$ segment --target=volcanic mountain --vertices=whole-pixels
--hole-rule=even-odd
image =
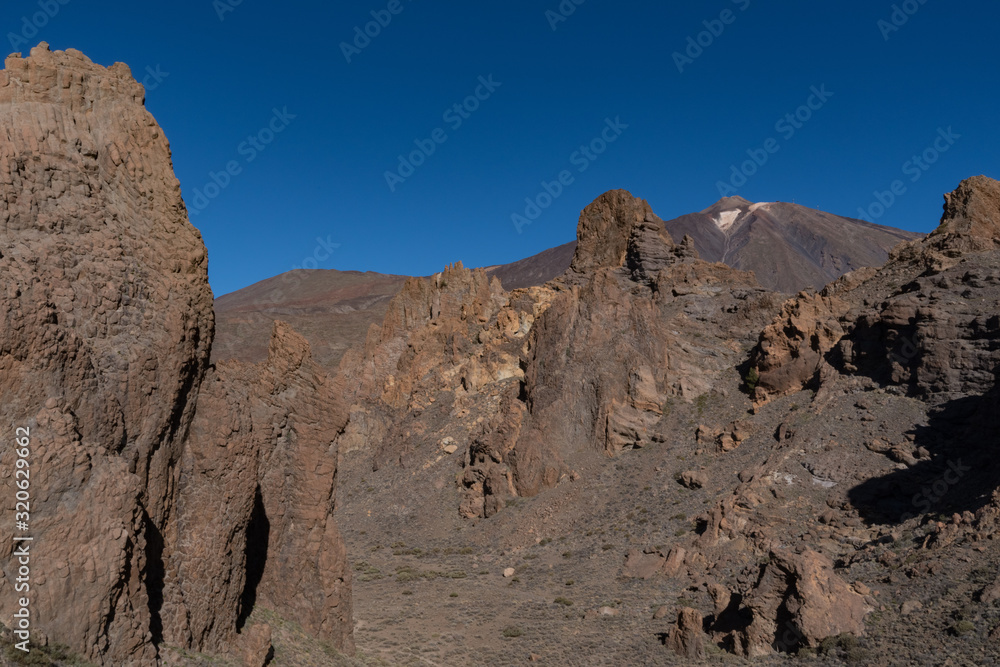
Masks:
[[[724,198],[702,212],[685,215],[665,223],[667,231],[676,239],[690,234],[701,259],[722,262],[734,268],[753,272],[761,285],[776,291],[794,293],[808,287],[819,289],[844,274],[861,267],[879,267],[887,260],[889,251],[900,242],[918,239],[924,235],[843,217],[786,202],[753,203],[739,196]]]

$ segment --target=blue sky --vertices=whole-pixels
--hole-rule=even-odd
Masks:
[[[147,86],[147,105],[171,140],[174,162],[192,218],[209,247],[211,285],[218,296],[296,267],[427,275],[458,259],[470,267],[510,262],[573,239],[579,211],[604,191],[622,187],[647,200],[663,219],[708,207],[724,192],[756,201],[786,200],[856,218],[865,210],[878,222],[920,232],[934,228],[945,193],[970,174],[1000,178],[1000,79],[995,36],[1000,10],[997,2],[891,2],[783,3],[743,0],[680,3],[580,0],[459,4],[409,0],[271,3],[260,0],[181,0],[169,3],[68,0],[6,0],[0,18],[9,53],[45,40],[55,49],[78,48],[103,65],[124,61]]]

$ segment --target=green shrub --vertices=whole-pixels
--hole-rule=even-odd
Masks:
[[[972,622],[965,620],[960,620],[952,628],[953,634],[960,636],[968,634],[975,631],[975,626]]]

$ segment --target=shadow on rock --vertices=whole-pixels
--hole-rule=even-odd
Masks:
[[[1000,388],[995,387],[983,395],[959,398],[943,404],[931,412],[927,426],[918,426],[914,431],[914,451],[923,449],[930,454],[913,465],[864,482],[849,491],[848,496],[864,520],[871,524],[897,524],[919,515],[940,515],[947,517],[965,512],[974,512],[990,502],[991,495],[1000,485],[1000,459],[996,448],[997,434],[1000,429]]]

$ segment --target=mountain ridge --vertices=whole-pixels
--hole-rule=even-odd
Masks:
[[[753,272],[763,287],[792,294],[806,288],[819,289],[845,273],[863,266],[878,266],[886,260],[894,244],[924,236],[789,204],[753,203],[741,197],[728,197],[697,213],[688,214],[665,222],[656,217],[656,222],[676,240],[691,236],[699,257]],[[269,278],[216,299],[218,336],[212,359],[234,359],[252,363],[265,359],[268,333],[274,319],[285,319],[309,339],[315,358],[327,368],[335,368],[348,348],[362,341],[369,327],[380,323],[390,300],[402,288],[407,276],[348,271],[298,270]],[[572,241],[509,264],[483,267],[488,277],[496,276],[506,290],[539,286],[561,275],[572,264],[578,241]],[[722,218],[728,219],[731,226],[719,225]]]

